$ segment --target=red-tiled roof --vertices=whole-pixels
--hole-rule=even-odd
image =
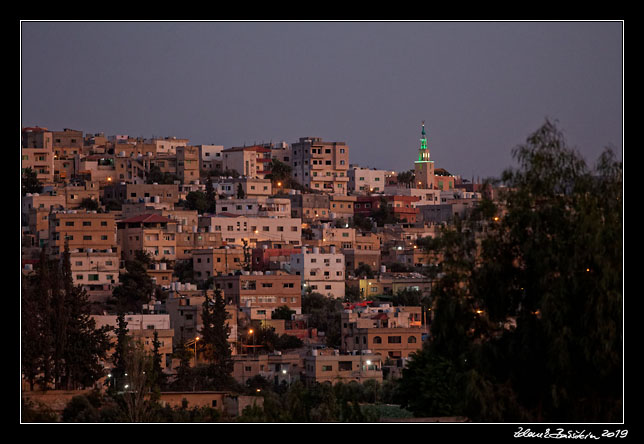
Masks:
[[[165,223],[170,222],[168,218],[154,214],[143,214],[135,216],[130,218],[118,221],[118,222],[123,223]]]

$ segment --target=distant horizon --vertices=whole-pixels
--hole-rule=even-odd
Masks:
[[[617,21],[593,22],[153,22],[21,22],[21,126],[39,126],[58,131],[68,128],[94,134],[186,138],[192,145],[211,144],[228,147],[283,141],[290,145],[302,137],[319,137],[326,141],[344,141],[350,148],[350,164],[399,172],[413,169],[422,121],[426,123],[429,150],[437,166],[465,179],[499,177],[505,169],[516,166],[510,152],[548,119],[556,122],[571,148],[577,149],[591,167],[605,148],[611,145],[620,161],[623,154],[623,23]]]

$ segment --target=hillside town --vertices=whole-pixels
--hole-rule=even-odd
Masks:
[[[398,172],[351,164],[349,144],[304,136],[297,141],[225,148],[221,145],[191,145],[189,140],[172,137],[146,139],[120,135],[88,134],[76,129],[22,128],[22,274],[27,277],[35,275],[42,260],[68,261],[72,283],[86,294],[95,328],[108,327],[112,350],[102,362],[104,376],[89,386],[34,383],[38,376],[23,374],[23,395],[62,408],[70,398],[47,398],[47,393],[63,393],[53,389],[127,388],[127,377],[114,382],[114,352],[120,326],[149,353],[155,352],[167,382],[179,379],[182,366],[197,368],[211,359],[199,342],[202,338],[204,301],[220,296],[225,304],[232,378],[246,388],[259,379],[273,384],[379,382],[398,379],[410,358],[429,337],[432,318],[432,269],[440,260],[423,246],[442,228],[475,209],[483,196],[494,199],[494,188],[448,172],[432,159],[424,121],[415,158],[409,159],[410,170]],[[163,390],[160,395],[161,405],[180,406],[182,402],[225,409],[235,400],[233,417],[260,398],[221,391],[194,390]],[[338,311],[323,318],[311,308],[320,299],[335,303]]]

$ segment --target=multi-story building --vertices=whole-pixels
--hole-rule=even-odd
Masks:
[[[292,216],[301,218],[303,222],[308,224],[318,222],[328,221],[332,220],[330,209],[330,196],[325,194],[316,194],[307,193],[303,194],[289,194],[288,197],[291,201],[291,212]]]
[[[380,208],[381,202],[384,199],[395,217],[402,222],[415,223],[419,212],[415,205],[419,198],[412,196],[388,195],[377,196],[358,196],[355,205],[355,214],[359,214],[363,216],[371,216]]]
[[[153,144],[156,148],[155,153],[163,153],[175,155],[178,147],[184,147],[188,145],[189,139],[182,139],[174,137],[166,137],[164,138],[154,138],[147,141],[147,143]]]
[[[293,178],[306,187],[329,194],[347,194],[349,178],[347,173],[349,166],[349,147],[343,142],[325,142],[320,138],[306,137],[300,138],[298,142],[291,144],[292,158]]]
[[[81,151],[84,145],[84,139],[82,131],[66,128],[61,131],[52,131],[52,138],[54,151],[59,148],[74,148],[78,150],[78,152],[72,154],[81,154]]]
[[[22,128],[22,156],[21,160],[22,174],[29,168],[36,173],[38,180],[44,183],[52,183],[54,180],[54,162],[55,156],[53,150],[53,139],[52,132],[45,128],[33,127]]]
[[[317,226],[311,226],[308,231],[309,235],[308,236],[304,235],[302,241],[303,245],[314,247],[326,247],[335,246],[337,250],[344,249],[349,249],[354,248],[355,244],[356,232],[355,228],[351,228],[343,226],[339,227],[332,226],[328,223],[323,223]]]
[[[369,266],[372,271],[377,271],[381,265],[381,253],[380,249],[370,250],[365,250],[354,248],[349,249],[343,249],[342,251],[345,257],[346,269],[346,274],[354,274],[360,267],[365,265]]]
[[[385,191],[385,177],[388,172],[384,170],[365,168],[353,165],[350,165],[348,172],[349,182],[349,192],[359,194],[379,193]]]
[[[223,275],[214,277],[215,288],[220,289],[224,292],[227,301],[232,301],[234,305],[247,311],[251,319],[264,320],[271,319],[272,312],[279,307],[286,306],[297,313],[301,313],[301,280],[300,276],[283,272],[249,272],[245,271],[241,274],[233,275]]]
[[[354,213],[354,207],[356,200],[356,196],[347,195],[347,196],[335,194],[333,195],[329,195],[329,214],[331,219],[336,220],[340,219],[348,222],[352,220]]]
[[[223,241],[229,244],[243,245],[246,241],[250,247],[254,247],[258,242],[269,241],[286,245],[299,245],[301,241],[301,219],[285,217],[278,218],[266,217],[257,217],[216,215],[218,216],[202,216],[199,220],[199,226],[209,232],[220,233]]]
[[[43,210],[48,212],[52,209],[65,209],[66,205],[66,200],[65,195],[53,190],[53,191],[42,193],[27,193],[21,200],[21,217],[23,227],[29,223],[29,215],[32,210]]]
[[[70,250],[86,251],[87,249],[98,250],[116,250],[118,246],[115,218],[114,213],[98,213],[94,211],[66,210],[68,211],[52,211],[49,217],[49,246],[52,255],[59,255],[64,249],[66,241]]]
[[[194,277],[196,280],[203,281],[215,276],[241,270],[245,265],[250,266],[251,260],[250,255],[250,251],[246,251],[242,248],[233,248],[226,246],[225,247],[215,248],[195,249],[191,251]]]
[[[165,301],[165,310],[170,318],[170,327],[174,332],[174,342],[177,344],[183,344],[194,339],[199,336],[203,326],[202,318],[203,304],[205,300],[204,290],[197,290],[195,285],[183,284],[174,282],[171,286],[168,297]],[[236,305],[230,303],[229,298],[225,293],[223,295],[226,301],[226,312],[227,314],[226,323],[230,330],[228,341],[234,354],[237,348],[238,336],[237,326],[238,324],[238,309]],[[214,298],[214,290],[207,290],[206,293],[211,299]]]
[[[223,145],[197,145],[199,152],[199,168],[202,176],[207,176],[210,171],[215,170],[223,171],[226,168],[224,168],[222,152],[224,148]]]
[[[130,260],[135,258],[136,251],[142,250],[151,255],[154,261],[159,261],[163,259],[170,260],[176,260],[176,240],[174,231],[168,229],[169,219],[155,214],[144,214],[117,221],[118,235],[118,239],[124,258]]]
[[[129,336],[143,345],[145,351],[151,354],[154,349],[154,334],[157,333],[160,345],[159,350],[161,357],[161,365],[163,369],[169,366],[173,349],[173,339],[174,333],[170,323],[170,318],[168,314],[135,314],[127,313],[125,317],[126,326]],[[118,325],[118,317],[115,315],[92,315],[97,327],[110,326],[116,328]],[[116,341],[115,335],[112,331],[112,343]]]
[[[331,298],[344,298],[345,294],[345,259],[343,254],[336,251],[335,247],[331,246],[326,253],[320,251],[320,248],[314,247],[310,250],[303,246],[301,253],[292,254],[289,266],[290,271],[300,276],[303,291],[311,290]]]
[[[234,178],[230,177],[228,178],[221,178],[216,182],[213,181],[213,187],[216,193],[228,197],[237,197],[240,187],[244,194],[244,197],[267,197],[272,195],[272,184],[270,179],[244,177]]]
[[[303,358],[298,354],[292,353],[288,354],[279,352],[256,354],[252,353],[236,355],[233,359],[233,376],[238,383],[245,384],[250,380],[258,376],[262,377],[276,385],[284,384],[290,384],[300,379],[303,368]]]
[[[300,253],[301,251],[301,247],[289,248],[271,248],[265,244],[252,250],[252,254],[251,271],[273,271],[283,269],[285,265],[290,264],[290,255]]]
[[[338,350],[328,349],[314,349],[304,356],[304,373],[303,378],[306,383],[329,383],[334,384],[339,382],[346,383],[354,381],[360,383],[370,380],[381,382],[383,378],[382,367],[383,361],[380,355],[367,352],[356,354],[341,354]]]
[[[177,184],[150,184],[140,183],[136,184],[130,183],[117,183],[103,187],[103,195],[105,200],[116,200],[124,203],[129,202],[135,203],[140,202],[161,203],[176,204],[179,200],[179,190]]]
[[[216,200],[216,214],[227,213],[238,216],[275,217],[291,217],[291,201],[286,198],[277,198],[261,196],[251,198],[239,199],[235,198],[221,199]]]
[[[182,183],[190,183],[196,180],[198,181],[200,177],[200,165],[199,148],[195,146],[176,146],[177,170],[177,176]]]
[[[108,292],[119,283],[119,270],[120,258],[118,252],[114,250],[96,251],[90,251],[86,250],[82,252],[74,250],[70,252],[70,266],[74,285],[82,285],[90,294]]]
[[[259,145],[253,145],[255,146],[226,148],[222,152],[224,169],[233,170],[237,171],[242,176],[252,178],[263,178],[266,173],[266,164],[270,162],[270,149]]]
[[[398,367],[402,367],[411,354],[422,348],[423,341],[428,332],[427,326],[423,324],[422,307],[392,307],[385,304],[373,307],[365,306],[355,306],[344,311],[341,318],[341,331],[342,339],[341,350],[349,353],[353,352],[360,353],[364,352],[376,354],[385,362],[391,361],[396,362]]]
[[[363,278],[351,280],[347,280],[348,285],[358,287],[362,300],[368,300],[379,295],[393,295],[405,290],[412,290],[419,291],[423,297],[431,294],[431,290],[432,282],[430,278],[421,275],[417,273],[404,273],[382,272],[374,278]]]

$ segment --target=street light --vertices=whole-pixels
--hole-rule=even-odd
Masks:
[[[197,336],[195,339],[194,345],[194,349],[195,365],[194,365],[196,369],[197,363],[197,343],[200,338]]]

